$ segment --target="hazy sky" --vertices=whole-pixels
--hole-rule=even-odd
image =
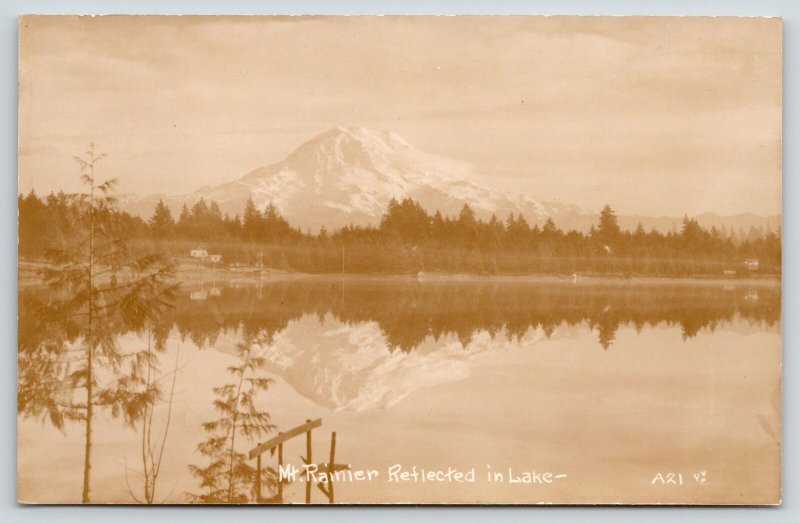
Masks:
[[[119,177],[123,193],[184,192],[238,178],[254,168],[282,160],[301,143],[336,125],[391,129],[422,150],[473,163],[485,184],[596,210],[607,201],[621,213],[654,215],[694,213],[780,213],[781,81],[781,33],[778,19],[748,18],[512,17],[283,17],[24,17],[20,24],[20,190],[77,189],[77,168],[71,157],[85,150],[91,137],[107,155],[97,175]]]

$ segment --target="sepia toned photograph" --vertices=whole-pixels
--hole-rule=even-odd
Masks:
[[[185,504],[776,505],[781,503],[782,29],[781,18],[616,16],[290,16],[24,15],[19,20],[18,196],[17,501],[23,504]]]

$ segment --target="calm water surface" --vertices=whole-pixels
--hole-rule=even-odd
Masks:
[[[187,465],[203,461],[195,446],[206,438],[200,423],[214,418],[212,389],[226,382],[226,368],[237,362],[234,347],[247,333],[265,332],[271,341],[258,350],[267,363],[264,373],[275,382],[258,400],[282,431],[319,416],[324,424],[314,432],[314,461],[327,461],[330,432],[337,431],[337,461],[361,470],[379,470],[379,479],[336,483],[337,503],[541,502],[771,502],[780,480],[780,289],[777,285],[717,284],[598,284],[493,282],[323,281],[273,282],[257,286],[208,285],[184,291],[161,329],[167,341],[161,367],[179,366],[173,412],[158,491],[165,502],[185,503],[185,493],[201,491]],[[50,503],[80,502],[83,451],[82,428],[72,425],[62,433],[45,422],[18,419],[18,497]],[[130,502],[125,481],[137,488],[141,441],[136,433],[102,414],[96,426],[92,493],[94,502]],[[476,483],[387,482],[389,467],[475,470]],[[514,478],[526,472],[566,475],[550,484],[508,483],[509,467]],[[299,466],[306,442],[301,437],[285,444],[286,460]],[[286,489],[287,502],[304,502],[304,485],[298,481]],[[119,337],[122,347],[141,346],[143,340],[130,332]],[[682,484],[652,483],[658,473],[682,478]],[[313,501],[327,501],[314,488]],[[506,481],[487,480],[497,471]],[[155,413],[163,422],[165,406]]]

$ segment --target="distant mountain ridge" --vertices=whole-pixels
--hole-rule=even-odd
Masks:
[[[302,144],[284,160],[252,171],[236,180],[211,187],[206,186],[185,195],[123,195],[120,199],[123,209],[146,218],[161,198],[177,218],[183,205],[191,206],[202,198],[217,203],[224,213],[241,215],[249,197],[261,211],[271,202],[294,227],[316,231],[323,227],[333,229],[348,225],[377,225],[390,200],[408,197],[418,201],[430,214],[438,210],[445,215],[455,216],[466,202],[473,208],[477,217],[487,219],[493,214],[504,220],[510,213],[521,214],[532,224],[542,224],[550,217],[562,229],[573,228],[584,231],[597,222],[597,213],[584,210],[576,206],[536,200],[532,197],[491,189],[474,182],[474,170],[469,164],[420,151],[393,132],[372,130],[361,127],[335,127]],[[780,222],[780,216],[764,217],[746,214],[729,217],[706,214],[696,217],[702,225],[738,229],[753,226],[776,230]],[[647,230],[653,228],[664,231],[680,227],[681,217],[651,217],[619,216],[621,227],[633,229],[640,221]]]

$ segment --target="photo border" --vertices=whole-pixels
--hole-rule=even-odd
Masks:
[[[4,466],[0,476],[0,521],[84,521],[88,518],[134,520],[169,519],[175,523],[234,520],[244,522],[277,519],[281,521],[309,521],[321,518],[332,523],[362,518],[379,523],[413,519],[427,521],[455,519],[462,523],[497,517],[513,521],[539,517],[554,521],[583,521],[590,517],[595,523],[634,521],[672,521],[676,518],[690,518],[694,521],[800,521],[798,486],[797,424],[800,419],[796,399],[800,397],[800,378],[795,377],[798,357],[795,353],[800,337],[800,286],[798,282],[800,213],[792,204],[800,204],[797,175],[800,165],[798,134],[800,130],[800,106],[796,98],[800,90],[800,3],[775,0],[707,0],[703,2],[680,0],[571,0],[549,1],[475,0],[461,3],[453,0],[363,1],[333,1],[309,0],[260,2],[249,0],[212,1],[146,0],[4,0],[0,6],[0,32],[3,44],[0,54],[0,107],[6,117],[0,129],[0,138],[7,153],[2,160],[4,175],[0,180],[0,240],[6,254],[0,258],[0,307],[1,329],[16,339],[17,325],[17,210],[17,15],[24,14],[436,14],[687,15],[774,16],[783,17],[783,200],[782,205],[783,227],[782,319],[783,349],[782,442],[782,468],[783,504],[779,507],[453,507],[448,508],[403,506],[339,507],[327,510],[311,507],[237,507],[19,506],[16,501],[16,422],[11,423],[12,415],[16,421],[16,351],[10,339],[4,345],[0,379],[0,416],[8,421],[0,425],[0,439]]]

